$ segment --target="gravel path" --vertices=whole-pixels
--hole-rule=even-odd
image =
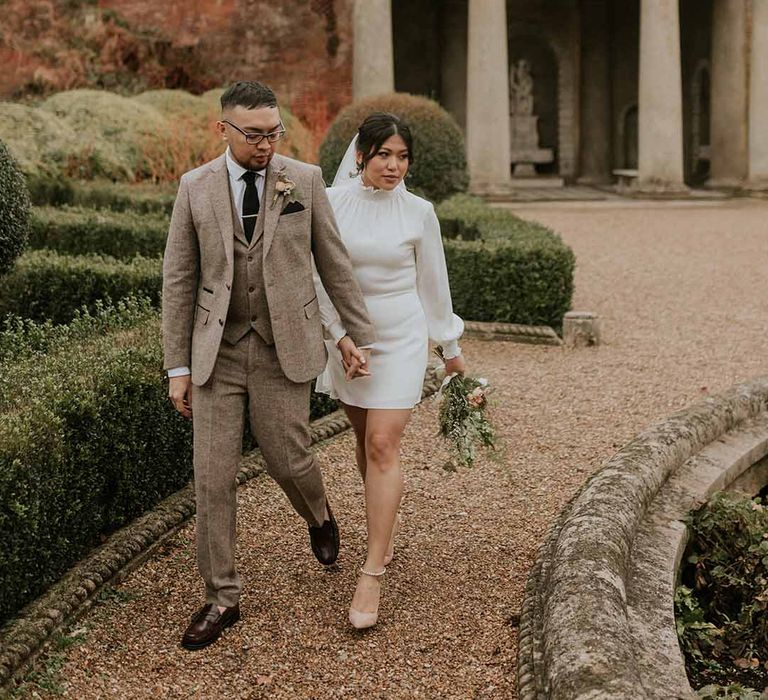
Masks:
[[[188,615],[201,603],[201,588],[194,565],[194,524],[190,524],[81,622],[70,646],[47,664],[59,670],[60,693],[76,698],[506,698],[515,696],[516,623],[529,566],[548,525],[590,472],[641,429],[704,395],[766,371],[766,278],[768,274],[768,202],[738,201],[721,204],[578,205],[518,208],[520,214],[552,226],[574,249],[578,263],[574,309],[597,311],[603,324],[604,346],[581,350],[473,341],[463,342],[472,373],[487,375],[496,386],[494,417],[502,442],[501,449],[468,470],[451,475],[440,467],[446,455],[435,439],[436,404],[428,400],[416,411],[404,441],[404,463],[407,479],[403,530],[385,584],[380,626],[362,635],[348,629],[346,613],[364,546],[363,490],[351,462],[352,440],[348,433],[318,448],[343,536],[340,565],[326,572],[312,559],[305,531],[274,484],[266,477],[249,482],[240,492],[239,559],[246,589],[242,604],[244,619],[213,647],[198,653],[183,652],[177,644]],[[23,690],[46,698],[55,694],[30,683]]]

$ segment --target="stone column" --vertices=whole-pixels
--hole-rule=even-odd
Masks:
[[[711,69],[710,176],[708,186],[737,187],[743,184],[748,169],[747,150],[748,86],[747,0],[715,0],[713,6],[712,29]],[[764,0],[756,4],[766,4]]]
[[[748,174],[750,187],[768,190],[768,72],[766,68],[768,64],[768,1],[758,0],[752,4],[750,91],[749,100],[749,126],[748,141],[749,159]]]
[[[441,103],[454,117],[462,130],[466,128],[467,84],[467,4],[459,0],[443,0],[441,23]]]
[[[467,115],[467,152],[471,189],[476,192],[487,193],[504,190],[509,187],[510,177],[509,88],[508,37],[506,10],[506,0],[469,0],[468,17]]]
[[[611,182],[611,106],[609,52],[608,38],[610,34],[608,18],[608,8],[606,0],[583,0],[581,7],[581,95],[579,183],[591,184]]]
[[[679,0],[641,0],[638,137],[639,145],[638,189],[657,192],[685,192],[683,168],[682,86],[680,44]]]
[[[391,0],[356,0],[353,12],[354,49],[353,54],[353,98],[357,99],[394,91],[394,53],[393,48]]]

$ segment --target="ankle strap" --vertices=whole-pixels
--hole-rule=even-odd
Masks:
[[[386,567],[379,572],[371,572],[366,570],[362,567],[358,570],[363,574],[376,578],[383,576],[386,572]]]

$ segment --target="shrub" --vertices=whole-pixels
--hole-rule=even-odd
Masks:
[[[142,324],[94,323],[93,337],[64,336],[49,344],[46,354],[36,354],[0,365],[2,405],[0,412],[0,520],[0,619],[5,619],[45,589],[90,548],[99,543],[100,536],[125,523],[188,482],[191,475],[191,425],[170,410],[161,370],[160,327],[155,313]]]
[[[116,211],[131,211],[138,213],[164,212],[170,215],[175,200],[177,185],[175,181],[171,183],[114,183],[106,181],[81,181],[73,183],[73,194],[71,203],[79,206],[110,209]]]
[[[39,206],[56,206],[71,205],[119,211],[131,210],[138,213],[161,212],[171,213],[178,183],[121,183],[102,180],[85,181],[68,179],[63,177],[34,174],[26,176],[32,203]]]
[[[675,598],[676,618],[679,641],[685,655],[688,671],[696,685],[739,683],[761,688],[765,686],[768,676],[763,666],[768,645],[768,523],[768,508],[757,498],[753,499],[741,494],[720,492],[687,519],[690,537],[685,556],[685,564]]]
[[[163,254],[168,228],[168,217],[163,214],[139,214],[132,212],[117,212],[80,208],[66,208],[62,209],[46,207],[33,209],[30,225],[30,248],[46,248],[69,254],[100,254],[122,259],[129,259],[136,256],[155,257]]]
[[[38,172],[25,174],[31,202],[35,205],[43,205],[60,206],[73,204],[75,200],[75,187],[71,180],[62,176],[45,174]]]
[[[363,99],[348,106],[338,114],[320,148],[320,162],[326,182],[332,182],[337,169],[350,142],[365,117],[376,111],[392,112],[402,118],[411,127],[414,143],[414,163],[407,177],[408,187],[437,202],[455,193],[467,190],[468,178],[463,136],[458,126],[451,116],[435,102],[426,98],[403,93],[396,93]]]
[[[133,98],[135,102],[148,106],[162,114],[167,123],[166,130],[161,139],[156,139],[150,142],[145,150],[145,156],[152,165],[153,179],[161,181],[172,181],[177,179],[185,172],[213,159],[223,152],[225,146],[214,126],[219,117],[219,110],[211,100],[196,96],[181,90],[149,90]]]
[[[27,229],[30,207],[29,196],[24,178],[15,161],[4,144],[0,140],[0,275],[6,273],[12,266],[25,247],[28,233]]]
[[[77,310],[83,307],[93,310],[102,299],[116,301],[131,296],[146,296],[156,305],[159,300],[162,282],[161,260],[139,257],[127,262],[97,255],[67,256],[51,251],[31,251],[20,258],[12,271],[4,278],[0,294],[0,316],[12,314],[39,321],[51,320],[55,323],[68,323],[75,315]]]
[[[153,161],[167,141],[170,125],[158,110],[150,106],[110,92],[94,90],[78,89],[55,94],[42,102],[41,109],[53,114],[66,121],[82,135],[84,144],[69,152],[68,175],[82,177],[88,179],[99,176],[117,180],[134,180],[154,177],[158,165]]]
[[[24,173],[28,176],[44,177],[66,173],[68,169],[70,154],[78,151],[85,146],[78,131],[70,123],[54,114],[31,106],[9,102],[0,102],[0,139],[5,142]]]
[[[114,305],[107,303],[97,302],[93,313],[76,312],[75,316],[70,324],[58,325],[50,321],[38,322],[16,316],[6,317],[0,325],[0,365],[9,364],[36,354],[52,352],[64,343],[71,344],[78,342],[84,342],[94,335],[120,328],[130,328],[157,316],[157,311],[146,298],[128,297]]]
[[[565,312],[570,308],[573,290],[574,255],[555,233],[543,226],[522,220],[502,210],[490,207],[477,198],[460,195],[444,202],[436,208],[442,229],[447,235],[444,245],[455,312],[467,320],[549,325],[559,329]]]

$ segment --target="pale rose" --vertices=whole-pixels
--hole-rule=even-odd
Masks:
[[[467,397],[467,401],[472,405],[477,406],[482,406],[485,401],[485,395],[481,387],[476,387],[473,391],[469,393]]]

